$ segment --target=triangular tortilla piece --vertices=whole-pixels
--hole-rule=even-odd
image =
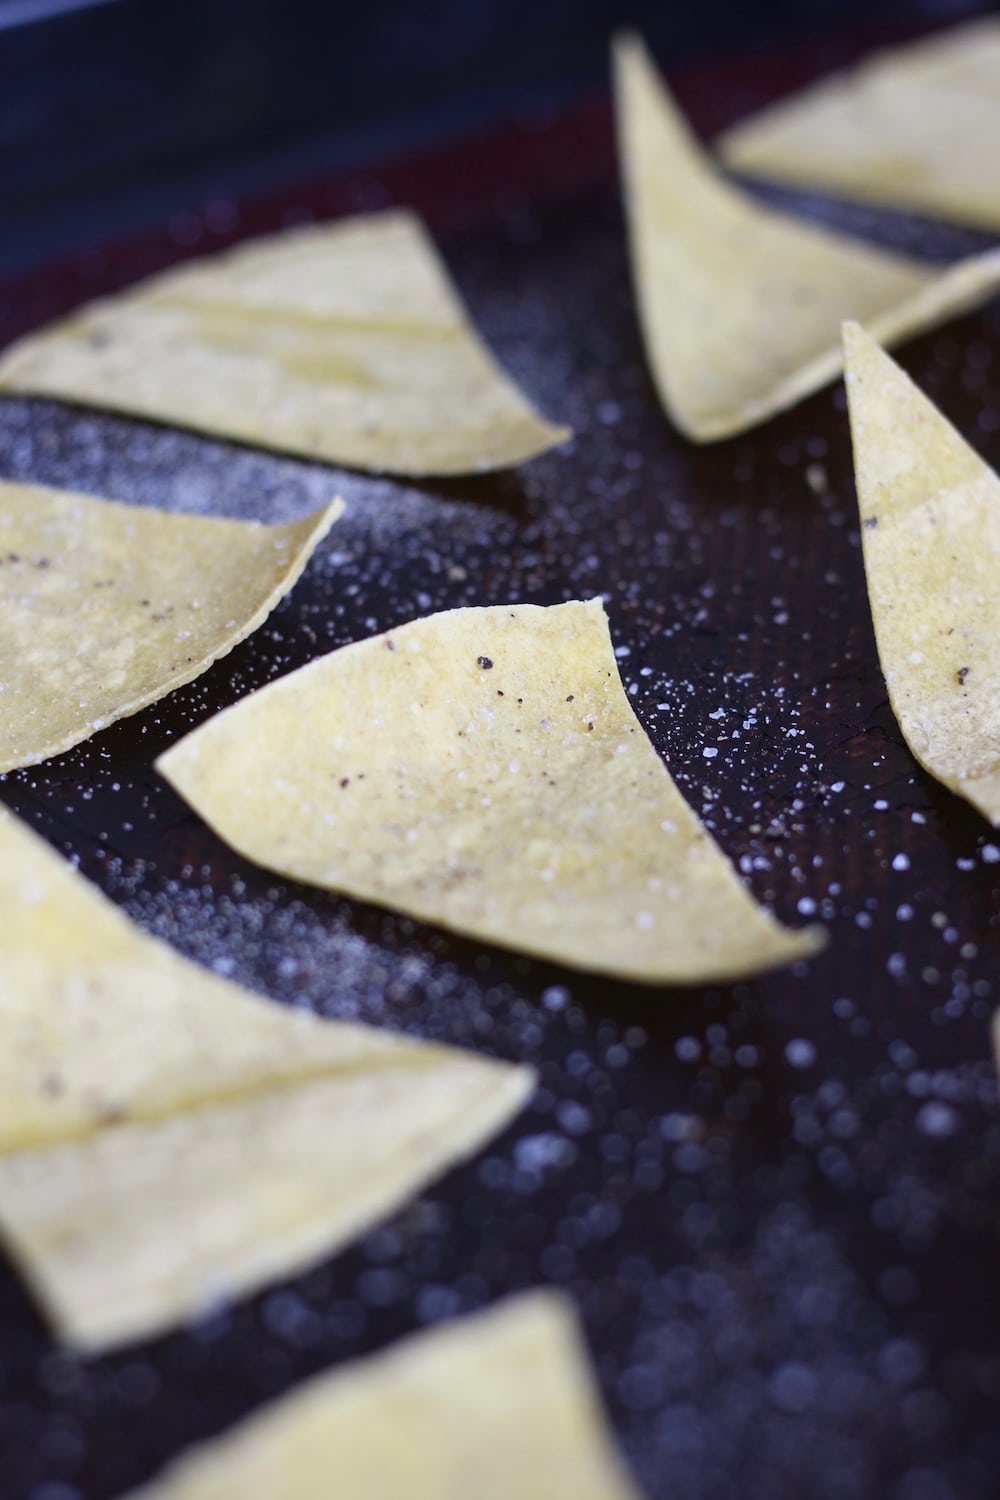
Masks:
[[[340,500],[298,522],[279,526],[162,512],[51,489],[0,481],[0,772],[31,764],[62,752],[192,680],[254,631],[298,580],[314,550],[344,508]]]
[[[70,317],[18,342],[0,360],[0,389],[45,395],[132,414],[335,464],[414,475],[467,473],[514,466],[568,439],[569,431],[543,421],[499,367],[475,331],[421,222],[407,213],[394,211],[268,237],[170,271],[116,296],[87,305]]]
[[[944,271],[764,208],[723,178],[712,160],[701,150],[674,106],[640,40],[626,36],[615,48],[616,94],[634,277],[648,356],[664,407],[684,434],[697,441],[722,438],[750,428],[822,387],[842,369],[839,327],[845,316],[862,320],[879,339],[892,343],[985,301],[1000,282],[1000,251],[966,260]]]
[[[963,796],[995,824],[1000,823],[1000,480],[902,371],[856,324],[844,326],[847,389],[867,582],[879,654],[893,710],[912,753],[932,775]]]
[[[517,1296],[491,1309],[407,1338],[385,1352],[342,1366],[284,1397],[221,1436],[184,1455],[130,1500],[332,1500],[476,1500],[639,1500],[639,1493],[613,1446],[571,1303],[555,1292],[533,1292]]]
[[[726,164],[741,172],[1000,231],[1000,63],[1000,20],[989,16],[910,45],[876,54],[854,69],[835,74],[737,124],[716,143]]]
[[[531,1090],[532,1072],[448,1048],[410,1041],[374,1029],[291,1012],[211,975],[140,931],[34,834],[5,811],[0,814],[0,1230],[62,1337],[89,1351],[165,1330],[217,1299],[246,1293],[324,1257],[389,1213],[506,1124]]]
[[[223,838],[250,858],[280,872],[390,907],[467,935],[577,967],[649,983],[688,983],[737,978],[811,954],[820,946],[819,933],[786,931],[758,906],[677,790],[629,705],[619,677],[603,605],[598,600],[547,607],[523,605],[460,609],[428,617],[322,657],[221,713],[162,755],[156,767]]]

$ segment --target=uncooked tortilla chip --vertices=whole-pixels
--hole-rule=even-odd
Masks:
[[[740,123],[719,140],[719,150],[729,166],[747,173],[1000,231],[1000,20],[992,17],[979,19],[917,43],[873,55],[854,70],[836,74]]]
[[[289,875],[394,908],[471,936],[578,967],[651,983],[689,983],[739,977],[811,954],[819,945],[818,933],[786,931],[758,906],[682,798],[629,706],[619,678],[603,606],[596,601],[559,605],[459,609],[420,620],[329,654],[227,709],[164,754],[156,767],[224,839],[255,861]]]
[[[648,357],[666,410],[685,434],[701,442],[746,430],[825,385],[841,370],[840,323],[846,316],[863,321],[880,340],[893,343],[985,301],[1000,282],[1000,250],[966,260],[944,271],[764,208],[724,179],[682,122],[640,41],[626,37],[615,47],[616,91],[634,275]]]
[[[431,241],[417,218],[396,211],[280,234],[166,272],[124,293],[86,306],[71,317],[15,344],[0,361],[0,388],[109,408],[335,464],[415,475],[466,473],[515,465],[566,440],[570,432],[543,422],[498,366],[470,323]]]
[[[844,328],[847,385],[866,574],[879,655],[893,709],[911,751],[927,770],[995,823],[1000,823],[1000,480],[901,370],[856,324]]]
[[[638,1492],[612,1445],[571,1304],[552,1291],[518,1295],[488,1311],[412,1336],[384,1352],[334,1370],[271,1405],[222,1436],[191,1451],[130,1500],[333,1500],[485,1500],[638,1500]]]
[[[506,1124],[532,1086],[531,1071],[361,1027],[291,1012],[211,975],[137,929],[64,861],[6,811],[0,811],[0,1230],[62,1337],[89,1351],[167,1329],[218,1299],[245,1293],[324,1257],[388,1213]]]
[[[317,545],[344,507],[340,501],[296,523],[278,526],[167,513],[46,488],[0,482],[0,772],[40,761],[70,748],[116,720],[133,713],[193,679],[256,629],[297,580]]]

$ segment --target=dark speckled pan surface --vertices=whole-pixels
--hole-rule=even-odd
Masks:
[[[578,1302],[615,1429],[653,1500],[987,1500],[1000,1490],[1000,1122],[987,1026],[997,1001],[1000,835],[922,772],[901,741],[879,673],[864,587],[843,389],[833,387],[743,438],[697,450],[680,440],[659,409],[642,359],[604,114],[594,184],[584,192],[497,196],[490,220],[445,233],[441,244],[479,327],[542,410],[578,429],[575,443],[509,475],[415,485],[336,471],[103,415],[11,398],[0,401],[0,473],[163,507],[285,521],[341,492],[350,508],[266,626],[195,683],[56,760],[0,780],[0,795],[142,924],[200,963],[287,1003],[536,1064],[543,1086],[513,1129],[350,1250],[309,1273],[161,1340],[83,1364],[54,1346],[15,1276],[0,1263],[0,1495],[3,1500],[112,1500],[175,1454],[320,1370],[527,1285],[558,1284]],[[832,943],[810,966],[737,986],[673,992],[619,986],[458,940],[388,913],[275,879],[227,850],[151,771],[156,755],[209,714],[326,650],[448,605],[586,597],[605,594],[626,691],[683,791],[760,898],[787,922],[824,921]],[[989,461],[1000,466],[1000,301],[902,349],[902,363]],[[8,332],[169,257],[166,240],[35,278],[5,315]],[[892,244],[945,259],[987,243],[962,231],[786,196],[806,212]],[[226,220],[225,235],[278,226],[291,210],[330,207],[320,189]],[[185,249],[211,247],[212,225],[192,219]],[[523,131],[522,152],[558,151]]]

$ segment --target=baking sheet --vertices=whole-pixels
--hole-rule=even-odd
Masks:
[[[653,1500],[990,1497],[1000,1474],[1000,1132],[987,1025],[996,1000],[1000,842],[984,821],[923,774],[902,743],[879,675],[862,573],[843,390],[832,388],[748,436],[696,451],[662,417],[641,356],[617,195],[610,180],[568,196],[554,178],[550,195],[496,192],[490,222],[446,234],[442,248],[480,329],[534,401],[579,432],[574,444],[509,476],[410,485],[332,470],[40,401],[0,401],[0,473],[158,506],[279,521],[302,515],[339,490],[350,509],[265,627],[195,683],[51,763],[6,776],[0,794],[141,923],[192,957],[277,999],[538,1065],[544,1084],[534,1105],[505,1136],[347,1254],[175,1336],[84,1365],[55,1348],[14,1274],[0,1269],[0,1495],[27,1500],[47,1481],[60,1499],[110,1500],[175,1454],[312,1373],[526,1284],[563,1285],[579,1303],[613,1421]],[[825,921],[832,946],[806,969],[731,987],[649,993],[467,943],[397,916],[278,880],[225,849],[150,770],[155,756],[184,731],[247,691],[333,647],[449,605],[585,597],[604,592],[630,700],[693,806],[781,919]],[[903,348],[901,362],[995,466],[1000,465],[1000,303]],[[193,248],[157,236],[38,275],[1,302],[5,332],[217,239],[208,223]],[[982,236],[781,194],[829,222],[942,258],[981,248]],[[266,228],[331,202],[328,187],[253,207],[225,232]],[[461,185],[444,174],[430,193],[438,210]],[[568,138],[547,159],[573,157]],[[525,160],[541,154],[525,130]]]

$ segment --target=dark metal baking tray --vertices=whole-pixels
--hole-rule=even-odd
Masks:
[[[315,1373],[522,1286],[563,1286],[579,1305],[610,1414],[636,1472],[654,1500],[962,1500],[995,1495],[1000,1477],[1000,1134],[988,1025],[996,1001],[1000,836],[920,770],[899,737],[878,667],[864,586],[843,391],[836,385],[743,438],[697,450],[661,414],[643,361],[629,281],[606,102],[374,172],[188,215],[133,244],[99,248],[9,286],[0,301],[2,338],[155,267],[294,220],[405,200],[428,214],[478,326],[542,409],[577,428],[574,444],[509,475],[415,484],[343,472],[39,400],[0,400],[0,472],[149,505],[278,520],[301,514],[338,490],[350,505],[296,588],[261,630],[196,682],[58,759],[0,780],[0,795],[143,926],[197,961],[284,1002],[534,1063],[542,1076],[537,1099],[506,1134],[343,1255],[169,1337],[86,1363],[57,1348],[14,1274],[0,1267],[0,1493],[4,1500],[108,1500],[151,1474],[168,1458]],[[824,921],[831,947],[810,965],[734,986],[653,991],[573,974],[273,877],[227,850],[152,772],[153,758],[182,733],[251,689],[338,645],[448,605],[585,597],[604,594],[630,699],[680,786],[760,898],[787,922]],[[907,344],[901,360],[989,461],[1000,465],[1000,306]],[[803,213],[942,259],[986,242],[959,230],[787,194]],[[791,79],[791,68],[768,58],[680,80],[700,125],[714,126]]]

